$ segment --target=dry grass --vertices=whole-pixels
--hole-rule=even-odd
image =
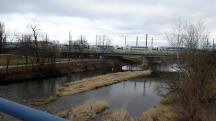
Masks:
[[[138,121],[177,121],[179,120],[179,116],[176,112],[174,108],[172,106],[160,104],[161,105],[157,105],[159,106],[154,107],[148,111],[143,113],[143,114],[139,119]]]
[[[107,102],[105,101],[100,100],[92,103],[90,103],[84,104],[77,107],[73,109],[69,112],[69,119],[71,119],[73,121],[88,121],[96,117],[96,114],[100,113],[107,109],[109,106]]]
[[[205,118],[206,121],[216,121],[216,105],[212,106],[213,105],[208,105],[207,107],[207,104],[204,108],[204,109],[206,112],[205,113],[207,114]],[[200,115],[202,115],[201,113]]]
[[[3,119],[3,115],[1,113],[0,115],[0,119]]]
[[[64,118],[69,118],[70,120],[77,121],[88,121],[96,117],[96,115],[104,111],[109,108],[108,102],[107,102],[103,100],[99,100],[95,102],[94,102],[81,105],[72,109],[67,110],[63,111],[60,112],[55,115],[57,115]]]
[[[38,99],[31,101],[31,105],[35,106],[39,106],[47,104],[56,100],[57,100],[57,97],[49,96],[48,98],[44,99]]]
[[[130,116],[128,112],[123,110],[121,110],[119,111],[113,112],[110,114],[106,116],[101,120],[103,121],[134,121],[134,119]]]
[[[69,114],[69,111],[71,110],[67,110],[59,112],[56,114],[56,115],[63,118],[67,118]]]
[[[175,93],[168,93],[165,97],[164,96],[160,102],[162,104],[166,105],[170,105],[176,103],[177,100],[176,95]]]
[[[109,74],[98,76],[89,78],[74,82],[67,83],[65,86],[60,89],[59,88],[58,96],[65,96],[70,95],[87,91],[99,88],[105,86],[106,86],[123,81],[128,80],[128,79],[151,74],[151,71],[149,70],[145,71],[142,71],[126,72],[111,73]]]

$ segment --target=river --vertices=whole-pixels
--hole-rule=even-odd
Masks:
[[[62,97],[56,101],[45,106],[44,110],[46,110],[49,112],[56,113],[70,108],[71,107],[75,107],[75,106],[89,102],[92,102],[96,100],[103,100],[103,99],[108,101],[110,108],[110,110],[115,110],[124,109],[128,111],[132,116],[136,117],[140,116],[143,112],[147,110],[153,106],[158,104],[160,102],[161,98],[160,94],[162,93],[160,89],[162,82],[158,78],[152,77],[141,77],[143,78],[139,78],[133,79],[123,82],[109,86],[90,91],[84,93],[76,94],[75,95]]]
[[[54,114],[61,111],[66,110],[79,105],[89,102],[102,99],[107,100],[110,106],[110,110],[115,110],[124,109],[128,111],[132,116],[137,118],[139,116],[145,111],[156,105],[160,102],[161,98],[161,94],[165,94],[166,90],[160,87],[163,85],[165,80],[170,79],[170,76],[162,76],[160,74],[156,76],[151,76],[132,79],[119,83],[105,87],[90,91],[78,94],[62,97],[56,101],[44,106],[38,107],[39,109],[47,111]],[[23,104],[29,105],[30,100],[41,98],[45,98],[51,95],[55,95],[57,91],[63,84],[67,82],[79,80],[83,78],[104,74],[109,73],[111,70],[100,70],[96,71],[92,71],[73,74],[67,77],[51,78],[47,79],[30,81],[0,86],[0,96],[11,100],[19,102]]]

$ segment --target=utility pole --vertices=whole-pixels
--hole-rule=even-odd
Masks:
[[[48,41],[47,32],[45,37],[46,43]]]
[[[71,38],[71,34],[69,30],[69,42]]]
[[[70,43],[71,35],[70,34],[71,34],[69,30],[69,37],[68,40],[69,38],[68,43],[68,48],[70,52]]]
[[[153,48],[153,40],[154,38],[152,36],[151,43],[151,48]]]
[[[215,48],[214,39],[213,37],[213,50]]]
[[[136,38],[136,46],[138,46],[138,35]]]
[[[71,46],[70,48],[71,44],[71,32],[69,30],[69,35],[68,46],[68,50],[71,51]]]
[[[105,36],[106,35],[101,36],[104,38],[102,38],[103,40],[102,45],[103,43],[103,48],[104,48]]]
[[[81,33],[81,38],[80,38],[82,42],[83,38]]]
[[[97,42],[98,36],[96,34],[96,45],[97,47]]]
[[[103,44],[102,49],[103,54],[105,51],[105,39],[106,35],[102,35],[102,46]]]
[[[148,38],[148,34],[146,34],[146,49],[148,47],[148,43],[147,42]]]
[[[24,40],[23,34],[22,33],[22,43]]]
[[[70,62],[70,56],[69,52],[71,51],[70,44],[70,39],[71,35],[70,34],[71,34],[69,30],[69,37],[68,40],[69,38],[68,43],[68,55],[67,55]]]
[[[98,39],[99,43],[98,41],[99,44],[97,45],[101,45],[101,35],[98,35]]]
[[[127,45],[126,41],[127,37],[126,39],[126,34],[125,37],[125,49],[126,47],[126,43]]]

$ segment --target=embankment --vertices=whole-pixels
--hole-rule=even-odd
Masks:
[[[80,72],[102,68],[108,68],[119,67],[122,65],[121,64],[118,60],[102,59],[76,59],[78,60],[73,60],[69,62],[64,62],[52,64],[46,64],[40,65],[42,64],[34,65],[27,65],[11,66],[7,69],[2,67],[1,69],[0,67],[0,75],[1,81],[0,79],[0,84],[5,84],[23,81],[32,79],[49,78],[47,77],[61,76],[76,72]]]
[[[130,115],[125,109],[118,109],[112,110],[114,109],[109,109],[109,102],[108,102],[105,100],[99,100],[97,101],[83,104],[73,108],[70,108],[69,106],[68,110],[65,110],[60,112],[55,115],[57,115],[70,120],[77,121],[87,121],[94,120],[96,117],[102,121],[180,121],[179,114],[171,105],[167,104],[160,104],[150,109],[142,114],[139,118],[135,118]]]
[[[128,79],[137,77],[142,76],[150,75],[151,73],[150,69],[145,71],[137,71],[129,72],[131,71],[125,72],[111,73],[109,74],[93,77],[85,79],[79,81],[66,83],[63,87],[59,89],[58,96],[65,96],[70,95],[87,91],[95,89],[106,86],[116,83],[118,83],[122,81],[128,80]]]

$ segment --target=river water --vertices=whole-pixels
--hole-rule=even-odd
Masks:
[[[151,76],[132,79],[119,83],[105,87],[90,91],[78,94],[62,97],[56,101],[44,106],[39,107],[35,107],[49,112],[54,114],[61,111],[66,110],[71,108],[85,103],[103,99],[103,100],[107,100],[110,106],[110,110],[116,110],[123,109],[127,110],[130,114],[135,117],[139,117],[143,112],[149,109],[160,102],[161,98],[161,94],[165,94],[166,90],[160,87],[164,84],[164,80],[171,79],[166,76],[156,76]],[[71,76],[58,78],[54,78],[39,80],[30,81],[8,85],[0,86],[0,96],[11,100],[19,102],[26,105],[29,105],[30,100],[41,98],[45,98],[51,95],[55,95],[57,91],[63,84],[67,82],[79,80],[83,78],[104,74],[110,72],[110,70],[101,70],[97,71],[93,71],[73,74]]]
[[[153,77],[143,77],[141,78],[131,79],[127,81],[116,84],[109,86],[86,92],[69,96],[62,97],[56,101],[42,108],[43,110],[47,110],[49,112],[56,113],[70,108],[71,107],[75,107],[75,106],[89,102],[92,102],[98,100],[104,100],[108,101],[110,108],[110,110],[115,110],[124,109],[128,111],[132,116],[136,117],[140,116],[143,112],[149,109],[160,102],[161,98],[161,96],[160,95],[165,93],[165,90],[164,90],[160,88],[162,83],[160,79]]]
[[[0,85],[0,97],[2,97],[15,101],[22,103],[25,103],[30,100],[41,98],[45,98],[49,96],[55,95],[57,91],[64,83],[78,80],[89,77],[105,74],[111,72],[111,68],[110,70],[101,70],[89,71],[80,73],[76,73],[69,75],[71,76],[63,77],[59,77],[44,79],[34,80],[24,81],[26,82],[15,83],[7,85]]]

